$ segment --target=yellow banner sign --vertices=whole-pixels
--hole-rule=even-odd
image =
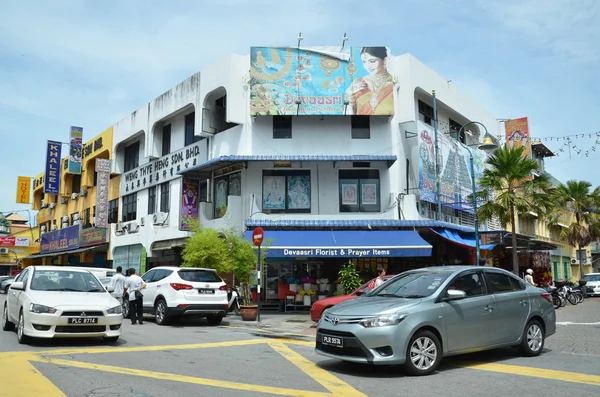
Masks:
[[[26,176],[18,176],[18,182],[16,198],[16,203],[30,204],[31,178]]]

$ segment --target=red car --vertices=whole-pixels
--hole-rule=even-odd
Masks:
[[[356,298],[366,292],[368,288],[369,283],[375,279],[372,279],[351,293],[347,295],[335,296],[316,301],[312,306],[310,310],[311,320],[316,322],[320,320],[323,311],[328,308],[342,302]],[[384,281],[391,278],[396,275],[387,275],[383,277]]]

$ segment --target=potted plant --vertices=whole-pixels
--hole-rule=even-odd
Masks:
[[[296,292],[291,290],[286,292],[286,302],[287,304],[291,304],[294,303],[295,298],[296,294]]]
[[[316,281],[314,278],[306,277],[301,280],[301,283],[303,283],[303,288],[306,293],[312,289],[312,284],[316,282]]]
[[[311,306],[313,302],[313,299],[316,295],[316,291],[311,289],[311,290],[308,291],[304,297],[304,302],[303,300],[304,306]]]
[[[362,285],[362,281],[354,263],[348,262],[346,265],[342,265],[338,273],[341,285],[343,285],[343,291],[345,294],[349,294],[356,289]]]
[[[298,292],[298,285],[300,281],[299,279],[295,278],[288,278],[287,281],[289,285],[289,290],[291,291]]]
[[[307,293],[306,293],[302,288],[296,296],[295,302],[298,304],[302,304],[304,303],[304,299]]]
[[[325,278],[322,278],[317,280],[318,288],[320,292],[326,291],[327,290],[327,286],[329,282],[329,279]]]

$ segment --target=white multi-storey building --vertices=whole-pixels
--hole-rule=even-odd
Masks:
[[[265,237],[269,242],[269,257],[267,293],[273,295],[277,285],[271,281],[283,278],[317,274],[335,279],[335,272],[321,271],[330,262],[333,266],[361,256],[359,267],[364,270],[388,264],[398,270],[415,264],[431,264],[448,254],[423,240],[416,231],[423,228],[447,228],[454,231],[471,232],[473,218],[467,210],[443,207],[442,219],[436,220],[436,203],[423,201],[424,189],[431,189],[431,179],[423,175],[434,160],[434,89],[438,116],[439,157],[442,162],[450,158],[455,167],[446,167],[455,193],[447,192],[449,185],[443,185],[441,193],[464,199],[467,193],[458,191],[470,188],[459,171],[468,167],[468,160],[454,142],[460,127],[470,121],[478,121],[462,131],[460,139],[469,146],[481,142],[485,131],[480,130],[483,123],[492,136],[499,135],[499,121],[445,78],[437,74],[411,55],[389,56],[384,62],[392,81],[389,85],[385,110],[361,113],[361,106],[371,106],[371,111],[384,102],[383,94],[367,103],[350,91],[335,93],[360,67],[372,72],[362,53],[341,66],[308,49],[296,72],[284,69],[292,57],[281,61],[274,49],[265,64],[265,54],[253,49],[250,56],[229,55],[161,95],[113,126],[113,172],[121,174],[121,200],[110,204],[118,223],[111,225],[111,248],[114,265],[134,266],[147,256],[147,267],[168,263],[180,264],[179,252],[190,234],[185,230],[186,216],[197,216],[204,227],[234,227],[247,233],[259,225],[265,229]],[[320,77],[333,79],[319,84],[318,89],[333,92],[331,100],[278,94],[277,90],[290,82],[298,88]],[[277,73],[292,73],[289,81],[271,83],[256,70],[277,61],[284,65]],[[371,80],[364,76],[365,87],[376,89],[377,76]],[[345,67],[350,75],[334,78]],[[261,108],[268,100],[276,110]],[[276,103],[285,115],[269,115],[277,112]],[[296,49],[288,49],[288,55],[296,56]],[[333,105],[320,111],[317,105]],[[351,61],[362,59],[362,66]]]

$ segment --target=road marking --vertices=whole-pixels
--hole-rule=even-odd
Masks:
[[[269,345],[276,351],[289,361],[291,362],[306,374],[327,389],[334,395],[353,397],[367,397],[367,395],[360,392],[330,373],[320,368],[313,362],[291,349],[282,342],[270,342]]]
[[[596,386],[600,386],[600,376],[596,375],[583,374],[579,373],[539,368],[502,364],[474,363],[467,364],[453,364],[459,367],[492,372],[516,375],[547,379],[573,383],[586,384]]]
[[[142,370],[120,367],[58,359],[48,359],[36,358],[35,360],[41,362],[45,362],[62,366],[106,372],[127,375],[132,375],[149,378],[207,386],[244,391],[250,391],[278,395],[304,397],[330,397],[331,394],[324,392],[317,392],[284,388],[232,382],[221,380],[216,380],[161,372]]]
[[[35,360],[37,355],[29,353],[22,353],[12,354],[2,353],[0,356],[0,389],[5,396],[33,396],[56,397],[64,397],[67,396],[29,362]]]
[[[556,325],[567,325],[565,326],[572,325],[590,325],[594,326],[596,325],[600,325],[600,320],[599,322],[591,323],[585,323],[567,322],[556,322]]]

